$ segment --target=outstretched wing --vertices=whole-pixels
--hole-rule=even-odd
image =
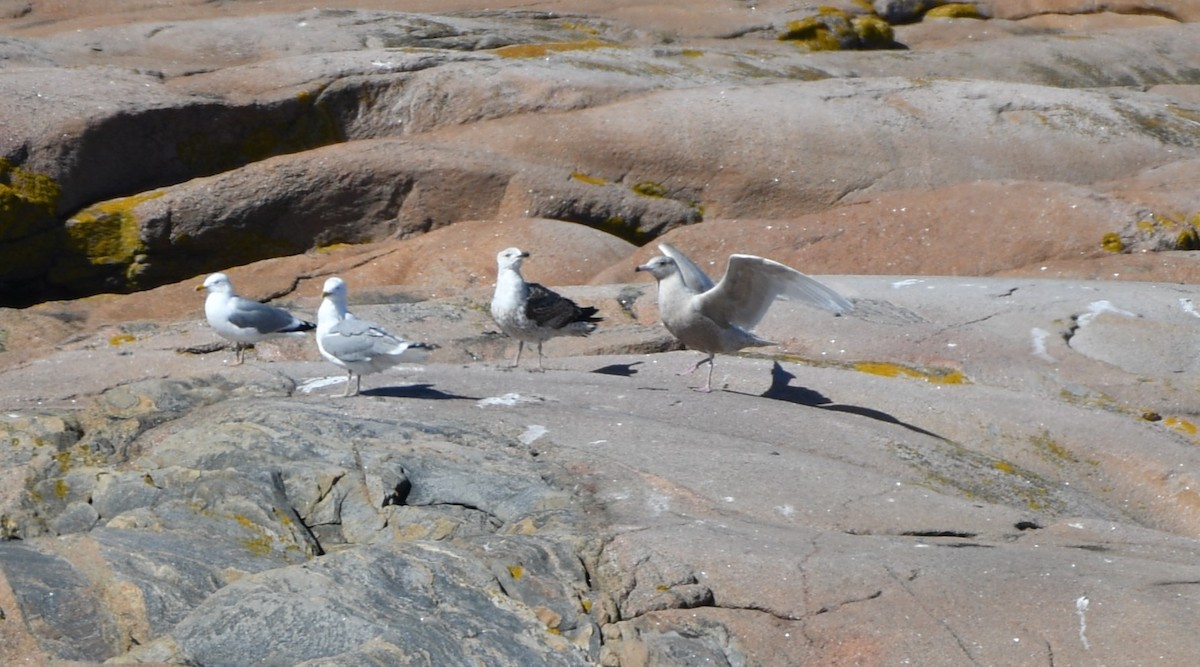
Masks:
[[[783,264],[757,256],[736,254],[730,256],[725,276],[713,289],[698,296],[701,312],[720,323],[733,325],[748,329],[752,328],[760,321],[776,298],[791,299],[835,313],[844,313],[853,310],[853,305],[835,291],[812,278]]]
[[[685,285],[696,293],[706,292],[714,286],[712,279],[697,265],[684,254],[669,243],[664,243],[657,244],[661,252],[676,263]]]
[[[528,283],[528,298],[526,304],[526,317],[541,327],[559,329],[575,322],[599,322],[602,318],[596,317],[597,309],[593,307],[581,307],[572,301],[537,283]]]

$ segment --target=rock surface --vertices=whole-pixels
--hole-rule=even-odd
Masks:
[[[718,393],[695,395],[675,373],[693,361],[693,352],[632,352],[669,348],[647,284],[569,289],[571,297],[600,306],[607,325],[590,338],[552,341],[548,371],[506,370],[505,342],[487,334],[486,291],[404,304],[391,299],[354,307],[361,315],[443,345],[427,366],[371,376],[361,398],[338,398],[344,376],[305,346],[266,343],[240,368],[223,349],[197,354],[214,335],[194,319],[148,325],[126,339],[106,328],[3,372],[5,463],[4,529],[12,540],[0,544],[0,596],[8,664],[56,659],[190,664],[338,664],[481,661],[490,664],[933,664],[1184,664],[1196,652],[1194,583],[1200,575],[1196,370],[1190,351],[1199,343],[1190,289],[1168,284],[991,278],[826,277],[858,306],[848,317],[777,305],[759,331],[784,343],[764,356],[717,358]]]
[[[0,664],[360,665],[365,664],[609,665],[1191,664],[1199,653],[1200,518],[1195,283],[1200,242],[1200,13],[1190,0],[827,3],[823,9],[781,2],[406,2],[244,3],[0,0],[0,295],[0,478]],[[659,326],[651,283],[633,272],[663,238],[720,276],[730,252],[766,255],[822,277],[857,305],[843,318],[780,303],[758,329],[781,346],[716,361],[714,394],[696,395],[676,373],[696,361]],[[325,277],[346,278],[354,311],[398,333],[440,344],[428,364],[367,377],[362,397],[339,399],[344,374],[321,360],[311,339],[262,343],[240,367],[204,322],[196,284],[212,270],[227,270],[244,294],[312,315]],[[549,341],[546,373],[506,369],[513,350],[487,316],[497,250],[514,244],[532,252],[525,274],[599,310],[605,322],[593,336]]]

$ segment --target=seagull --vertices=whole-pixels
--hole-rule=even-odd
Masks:
[[[539,370],[543,370],[542,359],[542,344],[548,339],[559,336],[585,336],[591,333],[602,319],[596,316],[597,309],[589,306],[581,307],[572,301],[537,283],[527,283],[521,275],[520,268],[523,260],[531,255],[513,246],[497,254],[498,274],[495,291],[491,304],[491,316],[505,334],[519,341],[513,367],[518,366],[523,346],[526,342],[537,343]]]
[[[318,310],[316,338],[320,354],[328,361],[347,370],[348,374],[344,397],[359,393],[362,375],[378,372],[401,363],[418,363],[424,361],[436,346],[431,344],[408,341],[391,334],[371,322],[359,319],[347,311],[346,298],[347,288],[343,279],[331,276],[323,285],[323,300]],[[352,394],[351,379],[355,380]]]
[[[754,255],[734,254],[729,257],[726,273],[719,283],[715,283],[688,257],[668,243],[658,245],[662,254],[635,268],[652,274],[657,281],[660,316],[665,327],[685,346],[708,354],[684,374],[693,372],[705,363],[710,364],[704,387],[692,387],[698,391],[710,392],[715,353],[730,354],[747,347],[777,345],[754,334],[751,330],[764,316],[776,298],[789,298],[839,314],[852,311],[853,305],[830,288],[783,264]]]
[[[227,274],[215,273],[207,277],[203,284],[196,287],[197,291],[204,289],[208,292],[205,302],[205,314],[210,326],[221,336],[235,343],[235,365],[242,365],[245,347],[264,340],[284,336],[303,336],[305,332],[316,328],[313,323],[299,319],[283,309],[237,296]]]

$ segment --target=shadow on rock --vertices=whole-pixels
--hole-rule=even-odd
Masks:
[[[408,385],[372,388],[360,391],[361,395],[394,398],[409,398],[431,400],[449,400],[453,399],[472,400],[478,400],[477,398],[444,392],[434,388],[432,384],[414,384]]]
[[[782,368],[778,362],[774,362],[771,373],[772,377],[772,384],[761,396],[767,398],[784,401],[821,409],[857,415],[900,426],[916,433],[947,441],[943,436],[911,424],[906,423],[887,413],[863,406],[837,404],[819,392],[802,386],[792,386],[791,382],[796,376]]]
[[[626,377],[630,377],[639,371],[633,367],[644,363],[640,361],[624,364],[613,364],[596,369],[590,372],[601,374]]]

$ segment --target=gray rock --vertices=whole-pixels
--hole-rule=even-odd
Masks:
[[[62,659],[99,662],[112,655],[119,644],[117,620],[89,588],[88,578],[66,559],[39,551],[19,542],[0,542],[0,570],[18,605],[18,609],[10,609],[6,615],[8,622],[22,622],[37,640],[37,645],[44,654],[58,656]]]

